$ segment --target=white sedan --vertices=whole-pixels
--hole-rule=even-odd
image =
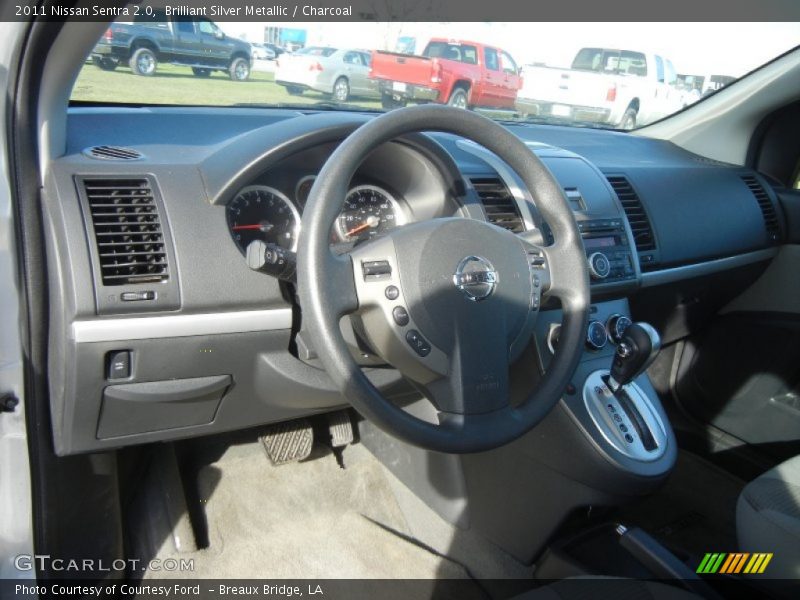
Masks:
[[[359,50],[338,49],[330,47],[307,47],[290,54],[283,55],[279,58],[275,78],[276,83],[285,87],[291,95],[300,95],[307,89],[331,95],[334,101],[341,103],[352,97],[380,97],[377,88],[368,76],[369,72],[370,53]]]

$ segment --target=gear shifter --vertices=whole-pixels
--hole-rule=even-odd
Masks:
[[[608,386],[615,395],[622,387],[632,381],[643,372],[653,361],[660,350],[661,344],[660,337],[657,331],[648,323],[641,322],[632,324],[626,328],[617,348],[610,371]]]

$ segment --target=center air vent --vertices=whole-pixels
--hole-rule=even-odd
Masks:
[[[515,233],[523,232],[525,228],[516,201],[504,183],[499,178],[475,178],[470,180],[480,199],[489,222]]]
[[[126,161],[143,159],[143,155],[137,150],[131,148],[103,145],[101,146],[94,146],[89,148],[84,151],[85,155],[91,158],[110,161]]]
[[[169,280],[169,271],[166,244],[158,208],[150,182],[146,179],[83,179],[82,183],[93,227],[102,284],[108,286],[142,283],[159,283]]]
[[[626,214],[633,234],[637,251],[641,252],[654,250],[656,246],[652,228],[648,217],[636,192],[626,177],[622,176],[607,176],[608,180],[618,197]]]
[[[780,225],[775,208],[767,192],[759,180],[754,175],[744,175],[741,178],[748,187],[757,201],[763,216],[765,227],[768,237],[771,242],[775,242],[779,240],[781,232]]]

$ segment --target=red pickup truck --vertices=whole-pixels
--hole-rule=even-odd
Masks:
[[[370,78],[377,82],[384,108],[403,106],[410,101],[446,103],[460,108],[479,107],[513,109],[517,93],[522,84],[517,65],[509,54],[501,49],[474,42],[433,38],[426,46],[421,56],[380,51],[372,51]]]

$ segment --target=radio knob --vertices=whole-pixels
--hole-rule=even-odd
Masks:
[[[604,324],[597,320],[589,321],[586,339],[586,346],[592,350],[600,350],[605,346],[608,340],[608,336]]]
[[[588,263],[590,274],[593,279],[605,279],[610,274],[611,266],[609,259],[603,252],[594,252],[588,258]]]

